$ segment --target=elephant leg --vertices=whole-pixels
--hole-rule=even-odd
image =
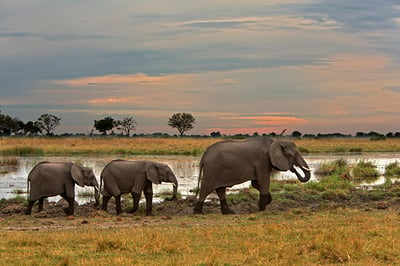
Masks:
[[[103,201],[101,210],[102,209],[103,211],[107,211],[107,209],[108,203],[112,196],[103,196]]]
[[[25,213],[26,215],[30,215],[32,210],[33,204],[34,206],[35,201],[33,201],[29,200],[27,209],[26,209]]]
[[[131,210],[130,209],[129,213],[133,213],[137,211],[139,208],[139,203],[141,195],[142,194],[131,192],[132,197],[133,201],[133,206]]]
[[[117,196],[115,196],[116,206],[116,211],[117,215],[120,215],[122,211],[121,202],[121,194]]]
[[[228,206],[226,199],[226,187],[224,187],[216,189],[216,191],[220,201],[220,205],[222,214],[226,215],[229,214],[235,214]]]
[[[211,193],[213,189],[212,190],[208,190],[204,189],[203,183],[200,190],[200,193],[199,198],[194,208],[194,214],[203,214],[203,210],[204,202],[207,196]]]
[[[67,216],[75,215],[74,214],[74,206],[75,202],[74,197],[69,197],[65,194],[67,193],[64,193],[60,195],[68,202],[68,207],[63,211],[65,211]]]
[[[145,193],[146,203],[146,216],[154,216],[154,214],[152,212],[152,203],[153,193],[151,192],[145,192],[144,195]]]
[[[198,201],[195,206],[194,209],[194,214],[203,214],[203,209],[204,201]]]
[[[44,197],[43,197],[39,199],[39,205],[38,212],[39,212],[43,211]]]
[[[260,191],[260,187],[257,180],[251,180],[251,185],[256,189],[259,191]]]
[[[259,210],[261,211],[265,210],[266,206],[272,201],[272,198],[270,193],[266,194],[260,194]]]

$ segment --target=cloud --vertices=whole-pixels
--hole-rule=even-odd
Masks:
[[[239,17],[218,19],[198,20],[187,21],[175,24],[178,26],[185,27],[214,28],[233,28],[242,27],[250,29],[271,28],[279,29],[280,28],[292,28],[316,30],[336,29],[341,27],[341,24],[323,15],[310,17],[279,15],[281,16],[271,16],[249,17]]]
[[[219,86],[223,85],[227,85],[236,84],[239,82],[237,80],[229,78],[223,78],[225,79],[218,80],[215,82],[214,83],[214,84]]]
[[[63,41],[84,40],[96,40],[105,39],[109,37],[105,35],[95,34],[80,34],[82,35],[76,34],[42,34],[27,32],[0,32],[0,38],[37,38],[46,40],[51,41]]]
[[[150,85],[161,86],[171,82],[174,78],[174,76],[151,76],[141,73],[135,74],[128,74],[124,75],[120,74],[113,74],[101,76],[95,76],[78,78],[74,79],[62,80],[56,80],[52,82],[56,84],[67,85],[73,87],[97,86],[110,85]]]
[[[142,103],[143,99],[142,97],[109,97],[107,98],[101,98],[88,100],[89,105],[90,104],[97,105],[104,104],[109,105],[128,104],[138,104]]]
[[[398,93],[400,93],[400,85],[395,85],[393,86],[386,86],[381,89],[383,90],[387,90],[392,91]]]
[[[293,126],[295,125],[308,123],[309,121],[305,119],[289,115],[279,114],[271,114],[267,115],[263,114],[258,114],[260,115],[242,115],[236,116],[238,115],[220,117],[220,119],[225,120],[230,120],[243,121],[247,122],[247,124],[262,126],[274,127],[279,126]]]

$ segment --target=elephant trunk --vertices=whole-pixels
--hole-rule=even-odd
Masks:
[[[177,199],[177,196],[178,184],[176,180],[173,184],[173,194],[172,198],[173,200]]]
[[[311,171],[308,167],[302,166],[299,167],[302,169],[302,170],[304,174],[304,178],[294,167],[290,170],[293,172],[294,172],[299,180],[304,183],[305,182],[309,181],[311,176]]]
[[[171,178],[174,180],[172,180],[173,186],[173,193],[172,198],[167,198],[167,200],[176,200],[177,198],[178,183],[176,177]]]

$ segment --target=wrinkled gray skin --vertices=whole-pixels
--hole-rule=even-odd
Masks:
[[[260,198],[259,207],[260,211],[265,209],[272,199],[269,191],[270,181],[270,177],[272,170],[285,171],[289,170],[295,173],[298,178],[301,182],[307,182],[310,178],[310,169],[293,142],[274,140],[267,137],[259,137],[243,141],[224,141],[216,143],[207,148],[201,159],[200,164],[199,183],[202,174],[200,193],[199,199],[194,209],[194,213],[203,213],[203,205],[206,198],[209,194],[215,190],[217,192],[220,202],[222,214],[231,214],[235,213],[227,206],[225,191],[226,193],[226,188],[250,180],[253,187],[257,189],[260,193]],[[298,166],[303,172],[303,177],[293,166]]]
[[[93,186],[95,190],[95,194],[96,206],[99,202],[99,186],[92,169],[86,167],[82,167],[73,163],[61,163],[41,162],[34,167],[30,172],[28,176],[28,207],[25,213],[30,214],[35,201],[39,199],[39,212],[43,210],[43,202],[45,198],[53,196],[60,195],[68,202],[68,207],[66,210],[66,215],[73,215],[74,211],[75,183],[82,187],[87,186]]]
[[[128,212],[132,213],[138,210],[140,198],[143,190],[146,198],[146,216],[152,216],[152,199],[153,195],[152,184],[159,184],[162,182],[171,182],[174,186],[172,199],[176,199],[178,183],[176,178],[170,167],[165,164],[149,161],[137,161],[113,160],[104,168],[101,174],[101,185],[104,181],[104,187],[102,192],[103,198],[102,210],[107,211],[107,204],[111,197],[114,196],[116,200],[116,211],[118,216],[122,212],[121,203],[121,195],[127,193],[131,193],[133,200],[133,208]]]

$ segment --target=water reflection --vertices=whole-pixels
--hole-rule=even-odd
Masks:
[[[129,160],[152,160],[168,164],[174,172],[179,182],[179,193],[184,196],[193,194],[189,191],[193,189],[197,186],[200,156],[140,156],[118,157],[69,157],[22,157],[18,158],[20,163],[16,170],[8,173],[0,173],[0,198],[11,198],[16,196],[15,191],[19,190],[26,191],[27,183],[27,176],[31,169],[40,161],[65,162],[77,162],[93,169],[96,176],[99,180],[101,172],[105,165],[113,159],[121,158]],[[322,162],[340,159],[348,160],[350,164],[355,164],[361,160],[369,161],[376,165],[380,174],[383,175],[387,164],[392,163],[399,160],[400,153],[392,153],[390,154],[345,155],[312,155],[304,156],[312,171],[311,180],[316,180],[314,172]],[[273,178],[282,180],[297,179],[295,175],[291,171],[274,173]],[[172,184],[167,183],[153,186],[154,194],[167,190],[172,192]],[[90,192],[94,191],[91,187],[83,188],[76,185],[76,194],[78,195],[85,191]],[[237,189],[250,186],[250,182],[245,182],[232,188]],[[382,184],[386,181],[382,175],[376,182],[376,184]],[[78,203],[86,202],[88,198],[81,198],[77,197]],[[58,197],[48,199],[51,200],[58,200]],[[369,186],[374,184],[365,184]]]

